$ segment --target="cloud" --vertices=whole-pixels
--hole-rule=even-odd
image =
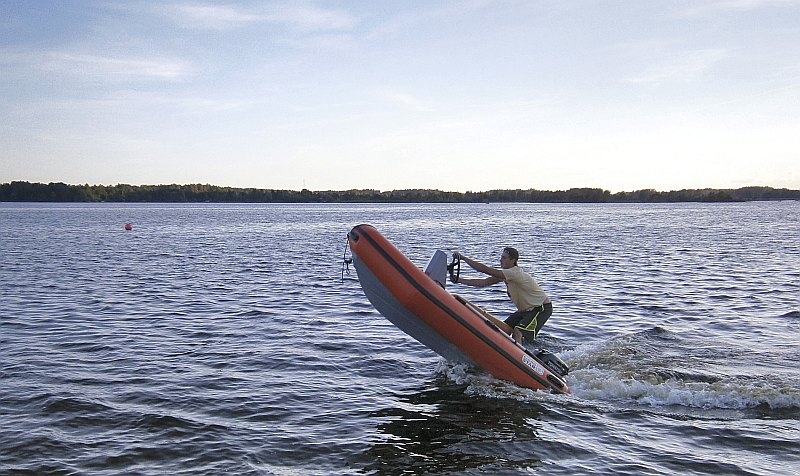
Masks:
[[[357,19],[348,13],[340,10],[326,9],[308,5],[300,5],[292,3],[268,8],[244,8],[226,5],[206,4],[175,4],[158,8],[159,11],[184,28],[223,30],[239,28],[254,24],[277,24],[296,30],[306,32],[351,30],[357,23]]]
[[[86,76],[125,81],[133,79],[144,79],[174,81],[180,81],[190,74],[191,68],[186,62],[156,57],[140,57],[106,56],[84,53],[58,52],[50,52],[43,55],[38,63],[39,69],[51,72],[76,76]]]
[[[174,82],[183,80],[193,73],[192,65],[186,61],[160,57],[103,55],[90,52],[74,51],[6,51],[2,53],[3,59],[1,63],[21,74],[32,74],[37,71],[71,77],[120,81],[137,80],[157,80]]]
[[[653,65],[641,72],[627,78],[623,82],[634,83],[690,82],[701,78],[718,64],[730,55],[726,49],[699,49],[695,50],[677,52],[666,56],[658,63]]]
[[[434,112],[437,108],[429,101],[427,101],[411,94],[401,92],[389,91],[390,92],[380,93],[381,97],[390,103],[398,106],[405,110],[416,112]]]
[[[183,61],[179,61],[162,58],[102,56],[87,54],[59,53],[50,53],[47,67],[75,74],[91,74],[106,77],[131,78],[131,77],[157,79],[174,81],[182,79],[189,74],[191,68]]]
[[[262,21],[263,17],[258,14],[244,11],[230,6],[212,5],[181,4],[162,7],[162,12],[184,27],[191,27],[207,29],[221,30],[238,27],[257,22]]]
[[[309,6],[294,6],[286,8],[277,8],[269,17],[271,21],[285,24],[304,31],[324,31],[347,30],[354,28],[357,23],[357,19],[348,13],[336,10],[323,9]]]
[[[689,17],[711,15],[715,15],[725,11],[744,12],[766,8],[777,7],[796,7],[800,6],[800,0],[715,0],[717,1],[695,2],[689,2],[686,7],[680,10],[679,15]]]

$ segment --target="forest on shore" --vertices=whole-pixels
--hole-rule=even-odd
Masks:
[[[661,203],[684,202],[731,202],[785,200],[800,200],[800,190],[755,186],[732,189],[688,189],[673,191],[658,191],[651,189],[614,193],[597,188],[574,188],[566,190],[546,191],[533,189],[493,190],[482,192],[450,192],[437,190],[415,189],[384,191],[365,189],[338,191],[285,190],[225,187],[206,184],[171,185],[71,185],[63,183],[30,183],[23,180],[0,184],[0,202],[86,202],[225,203],[468,203],[511,202],[536,203]]]

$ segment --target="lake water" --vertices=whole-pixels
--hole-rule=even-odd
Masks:
[[[440,205],[0,204],[0,474],[303,474],[799,474],[800,463],[800,202],[725,204],[605,205],[476,204]],[[496,266],[503,245],[521,250],[520,265],[535,275],[554,301],[554,312],[535,345],[555,351],[572,368],[567,380],[574,395],[553,395],[516,387],[476,369],[448,363],[383,319],[364,297],[353,269],[341,276],[347,231],[360,222],[372,224],[421,267],[435,250],[457,251]],[[502,285],[483,289],[456,287],[457,292],[502,317],[513,310]]]

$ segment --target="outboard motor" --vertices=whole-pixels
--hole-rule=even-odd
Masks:
[[[535,355],[550,371],[562,377],[566,376],[569,371],[569,367],[555,355],[545,350],[538,350]]]

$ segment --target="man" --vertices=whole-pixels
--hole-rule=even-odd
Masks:
[[[550,299],[533,278],[518,266],[519,253],[515,248],[505,247],[502,252],[500,261],[501,269],[492,268],[484,264],[469,258],[458,252],[453,253],[454,258],[463,260],[467,264],[474,269],[489,276],[482,279],[450,278],[455,283],[478,287],[486,287],[504,281],[507,287],[507,293],[518,310],[510,315],[505,321],[506,327],[503,331],[512,335],[515,341],[522,343],[527,336],[533,340],[552,313],[552,304]]]

